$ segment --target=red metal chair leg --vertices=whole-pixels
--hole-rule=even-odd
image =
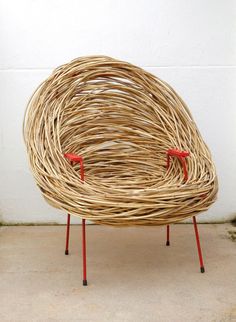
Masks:
[[[166,246],[169,246],[170,244],[170,227],[171,226],[167,225],[167,233]]]
[[[70,226],[70,214],[68,214],[67,217],[67,222],[66,237],[66,244],[65,251],[65,255],[68,255],[69,253],[69,242]]]
[[[83,285],[86,286],[87,284],[87,276],[86,257],[86,230],[85,219],[82,219],[82,247],[83,267]],[[65,159],[66,157],[70,162],[72,167],[74,163],[80,163],[80,177],[82,182],[84,182],[84,168],[83,157],[75,154],[69,153],[64,154]],[[70,222],[70,218],[68,216],[67,225],[67,233],[66,252],[64,253],[68,254],[69,234],[69,226],[68,222]]]
[[[86,228],[85,219],[82,219],[82,246],[83,262],[83,285],[86,286],[87,286],[87,273],[86,256]]]
[[[197,246],[199,258],[200,265],[200,269],[201,273],[204,273],[205,271],[204,267],[202,254],[200,242],[198,230],[197,224],[195,216],[193,216],[193,220],[195,233]]]

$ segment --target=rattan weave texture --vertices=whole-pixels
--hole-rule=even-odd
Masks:
[[[51,76],[40,85],[31,98],[26,111],[23,130],[31,167],[34,177],[46,200],[55,207],[100,224],[119,225],[161,225],[179,221],[207,210],[215,200],[218,188],[216,172],[210,153],[200,134],[186,105],[176,92],[166,83],[148,72],[129,63],[104,56],[80,57],[54,70]],[[184,182],[182,166],[178,159],[172,159],[168,172],[166,168],[166,151],[171,148],[188,151],[191,155],[187,158],[188,180]],[[80,181],[79,164],[72,165],[64,157],[64,153],[73,153],[83,156],[85,171],[85,182]]]

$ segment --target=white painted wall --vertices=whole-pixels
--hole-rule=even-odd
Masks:
[[[37,85],[49,75],[53,68],[78,56],[94,54],[106,54],[141,66],[170,83],[188,104],[201,131],[213,154],[219,177],[220,189],[218,201],[207,213],[198,217],[203,221],[231,220],[236,211],[235,193],[236,189],[236,68],[236,1],[230,0],[95,0],[0,0],[0,107],[1,111],[0,126],[0,176],[1,180],[0,197],[1,220],[8,222],[65,222],[64,214],[46,204],[36,187],[28,167],[26,154],[21,133],[23,116],[28,99]]]

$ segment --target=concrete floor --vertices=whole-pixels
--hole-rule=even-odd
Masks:
[[[206,270],[205,274],[200,274],[193,226],[189,224],[171,226],[171,247],[165,247],[165,227],[117,228],[91,225],[87,227],[88,287],[81,286],[81,226],[73,226],[71,233],[71,251],[69,256],[64,255],[65,226],[0,227],[0,321],[69,321],[119,321],[146,322],[159,321],[164,322],[187,321],[236,321],[236,244],[234,240],[236,228],[229,224],[215,225],[199,225]]]

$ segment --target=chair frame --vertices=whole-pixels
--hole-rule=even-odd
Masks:
[[[88,286],[87,279],[87,270],[86,237],[86,220],[82,218],[82,250],[83,272],[83,278],[82,282],[83,286]],[[167,171],[170,165],[170,157],[177,157],[183,166],[184,180],[187,180],[188,176],[186,163],[185,159],[189,154],[188,152],[171,149],[167,151]],[[199,235],[198,228],[195,216],[192,216],[195,234],[198,253],[200,266],[200,272],[203,273],[205,272],[201,247]],[[83,157],[72,154],[65,154],[64,156],[71,161],[71,165],[78,162],[80,163],[80,176],[82,181],[84,182],[84,170]],[[65,255],[69,255],[69,250],[70,228],[70,220],[71,216],[68,212],[67,217],[66,238]],[[170,225],[167,225],[166,234],[166,246],[170,246]]]

